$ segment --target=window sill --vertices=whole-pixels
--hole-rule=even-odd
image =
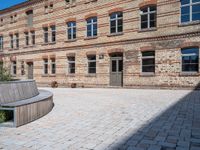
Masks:
[[[155,77],[155,73],[151,72],[153,73],[142,73],[141,72],[140,77]]]
[[[49,44],[47,43],[44,43],[40,45],[45,46]]]
[[[106,36],[110,37],[115,36],[119,36],[125,34],[122,32],[118,33],[112,33]]]
[[[181,23],[177,26],[182,27],[189,26],[196,25],[200,24],[200,21],[193,21],[191,22]]]
[[[43,74],[42,77],[49,77],[49,75],[47,74]]]
[[[66,74],[67,77],[75,77],[75,74]]]
[[[187,76],[199,76],[199,73],[197,72],[181,72],[179,76],[184,76],[182,77]]]
[[[66,4],[65,9],[68,9],[76,6],[76,3],[68,3],[70,4]]]
[[[56,42],[50,42],[47,44],[52,45],[56,44]]]
[[[71,39],[63,41],[66,43],[74,42],[78,41],[75,39]]]
[[[22,47],[24,48],[32,48],[36,46],[34,45],[31,45],[27,46]]]
[[[91,37],[88,37],[84,38],[84,40],[88,40],[97,39],[98,37],[99,36],[95,36]]]
[[[55,42],[50,42],[41,44],[43,46],[49,45],[53,45],[57,43]]]
[[[19,50],[19,48],[15,48],[12,50]]]
[[[144,29],[140,29],[138,32],[138,33],[142,32],[146,32],[157,31],[157,28],[148,28]]]
[[[86,77],[96,77],[96,74],[95,73],[91,74],[93,73],[89,74],[87,74]]]
[[[56,74],[50,74],[49,77],[56,77]]]

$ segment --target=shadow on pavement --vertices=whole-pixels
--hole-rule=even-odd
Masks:
[[[177,103],[155,118],[147,124],[143,126],[134,133],[127,133],[124,139],[120,139],[110,146],[109,150],[200,150],[200,91],[196,90],[200,88],[199,84],[194,90],[184,97]]]

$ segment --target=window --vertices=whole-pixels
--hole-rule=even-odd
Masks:
[[[88,73],[91,74],[95,74],[96,72],[96,55],[90,55],[92,56],[88,56]]]
[[[29,46],[29,33],[27,32],[25,32],[25,45],[28,46]]]
[[[75,3],[77,1],[75,0],[65,0],[66,4]]]
[[[25,75],[25,70],[24,61],[22,61],[21,64],[21,75]]]
[[[3,36],[0,36],[0,51],[2,51],[4,46],[3,45]]]
[[[51,61],[51,74],[56,74],[56,63],[55,58],[52,58]]]
[[[32,27],[33,25],[33,10],[30,10],[26,12],[27,18],[27,26]]]
[[[97,17],[91,17],[93,18],[88,18],[87,21],[87,37],[93,37],[97,36]]]
[[[189,22],[196,21],[200,20],[200,0],[181,0],[181,23],[185,23]]]
[[[68,38],[70,40],[76,39],[76,22],[68,22],[67,24],[68,30],[67,28]]]
[[[48,12],[48,6],[47,4],[44,8],[45,14],[49,13]]]
[[[142,72],[147,73],[154,73],[155,71],[155,52],[153,51],[150,51],[146,52],[142,52]]]
[[[0,20],[0,26],[3,26],[4,20],[2,17]]]
[[[157,17],[156,12],[156,6],[147,6],[149,7],[145,7],[140,9],[141,25],[141,29],[155,28],[156,26],[156,15]]]
[[[110,16],[110,32],[111,34],[115,33],[119,33],[123,32],[123,13],[122,12],[118,12],[116,13],[112,13]]]
[[[19,34],[17,32],[15,35],[15,40],[16,48],[19,48]]]
[[[31,44],[34,45],[35,45],[35,31],[31,31]]]
[[[75,57],[74,56],[70,56],[69,58],[68,56],[68,73],[71,74],[75,74]]]
[[[44,69],[44,74],[48,74],[48,59],[44,59],[43,62],[44,60],[44,66],[43,71]]]
[[[51,36],[51,42],[56,42],[56,26],[55,25],[50,27],[51,29],[51,34],[52,38]]]
[[[13,34],[11,34],[10,37],[10,48],[13,49],[14,47],[14,43]]]
[[[44,33],[44,43],[48,43],[48,27],[44,27],[43,29]]]
[[[13,16],[10,16],[10,23],[14,23],[14,19]]]
[[[11,71],[12,75],[16,75],[17,73],[17,65],[16,61],[12,61],[12,66]]]
[[[198,67],[199,69],[199,49],[197,48],[186,48],[181,50],[182,56],[182,71],[185,72],[197,72],[199,71]]]
[[[50,11],[49,9],[49,12],[53,12],[53,4],[50,4],[49,7]]]

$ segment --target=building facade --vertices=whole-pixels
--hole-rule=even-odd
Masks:
[[[44,86],[50,85],[54,81],[58,82],[59,86],[69,87],[75,84],[79,87],[112,87],[116,86],[131,87],[194,87],[198,86],[200,79],[199,51],[200,43],[200,0],[31,0],[0,11],[0,60],[11,72],[14,77],[20,79],[35,79],[39,85]]]

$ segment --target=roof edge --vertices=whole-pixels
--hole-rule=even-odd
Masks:
[[[42,0],[27,0],[27,1],[20,3],[10,7],[0,10],[0,15],[10,12],[16,10],[20,8],[22,8],[35,3],[37,2],[44,1]]]

